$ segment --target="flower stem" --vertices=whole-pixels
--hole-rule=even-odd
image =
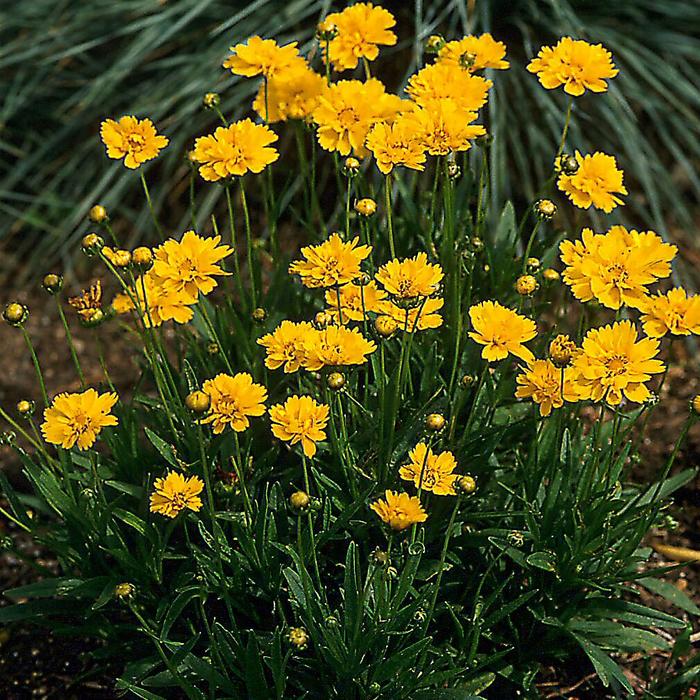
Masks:
[[[57,295],[55,298],[58,312],[62,323],[68,344],[72,360],[80,380],[81,389],[85,390],[85,380],[74,344],[72,334],[68,325],[67,320],[59,299]]]
[[[396,255],[394,242],[393,227],[393,222],[391,198],[391,178],[390,174],[387,174],[385,180],[385,204],[387,221],[389,236],[389,244],[391,257],[395,259]]]
[[[255,276],[255,271],[256,267],[253,258],[253,249],[251,228],[246,196],[242,177],[239,180],[240,185],[241,203],[243,209],[246,233],[247,261],[250,275],[251,289],[251,296],[252,308],[257,308],[257,296]]]
[[[31,357],[40,386],[42,396],[45,406],[49,407],[49,402],[44,379],[36,352],[30,337],[24,325],[21,326],[24,338],[30,353]]]
[[[162,237],[163,233],[160,225],[158,221],[150,194],[148,186],[143,171],[140,171],[140,177],[142,184],[149,208],[154,224],[159,235]]]

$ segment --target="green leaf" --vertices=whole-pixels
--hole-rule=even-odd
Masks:
[[[686,594],[671,583],[658,578],[647,577],[638,579],[639,583],[652,592],[664,598],[677,607],[685,611],[694,615],[700,615],[700,609]]]
[[[191,601],[200,595],[200,586],[189,586],[181,591],[173,600],[164,618],[160,635],[161,639],[167,639],[173,625],[180,616],[185,608]]]
[[[144,428],[145,433],[149,440],[165,460],[173,467],[180,468],[180,465],[177,459],[174,448],[147,427]]]
[[[602,682],[606,687],[610,686],[611,681],[615,680],[626,690],[631,694],[634,692],[630,683],[619,666],[598,646],[589,640],[582,636],[572,633],[572,635],[578,642],[583,650],[589,658]]]
[[[245,657],[245,681],[247,692],[247,697],[251,700],[269,700],[268,686],[261,660],[260,651],[254,634],[250,634],[248,640]]]

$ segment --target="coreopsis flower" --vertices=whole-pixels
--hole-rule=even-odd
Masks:
[[[452,474],[457,466],[454,456],[450,451],[445,451],[435,454],[431,448],[421,441],[409,452],[410,462],[400,468],[399,474],[402,479],[413,482],[416,488],[431,492],[437,495],[455,495],[454,483],[456,474]]]
[[[44,421],[40,429],[47,442],[60,446],[65,449],[70,449],[77,444],[79,450],[85,450],[91,447],[104,427],[118,425],[118,418],[110,413],[118,398],[115,393],[99,393],[91,388],[79,393],[60,393],[44,411]]]
[[[580,167],[572,176],[562,172],[557,181],[558,188],[566,194],[574,205],[585,210],[592,206],[609,214],[615,207],[625,203],[616,195],[627,195],[628,192],[623,183],[623,171],[618,169],[615,157],[599,152],[583,156],[577,150],[575,157]]]
[[[417,523],[424,522],[429,517],[423,509],[419,499],[406,493],[402,493],[386,490],[384,499],[379,499],[370,505],[371,509],[378,515],[380,519],[392,529],[398,531],[403,530]]]
[[[304,285],[310,288],[324,288],[343,285],[356,279],[361,275],[360,263],[371,254],[372,246],[359,245],[359,236],[348,242],[344,241],[338,233],[334,233],[325,241],[318,245],[302,247],[301,254],[306,259],[292,262],[289,268],[290,274],[299,274]]]
[[[584,302],[594,298],[608,308],[619,309],[624,303],[637,309],[647,296],[647,285],[671,274],[670,262],[678,251],[675,245],[664,243],[660,236],[651,231],[644,232],[630,231],[621,226],[613,226],[606,234],[596,234],[588,228],[583,229],[581,241],[563,241],[560,246],[561,259],[566,266],[563,275],[564,281],[570,286],[575,297]]]
[[[253,108],[262,119],[269,123],[273,123],[290,119],[306,119],[310,117],[317,105],[325,84],[323,77],[311,69],[303,60],[300,64],[295,64],[282,71],[269,80],[267,84],[267,104],[265,85],[261,84],[253,104]]]
[[[485,301],[470,308],[469,314],[473,330],[468,335],[476,342],[484,346],[481,356],[489,362],[505,359],[510,353],[526,362],[534,361],[534,357],[532,353],[524,344],[535,337],[537,332],[535,322],[494,301]]]
[[[350,329],[344,326],[331,325],[309,334],[306,339],[306,355],[303,367],[314,372],[324,367],[332,367],[364,364],[367,360],[367,356],[376,350],[375,343],[366,339],[356,328]]]
[[[265,365],[269,369],[276,369],[282,366],[285,373],[294,373],[304,364],[306,357],[306,347],[307,339],[316,329],[308,322],[295,323],[285,320],[271,333],[265,335],[256,341],[266,349]]]
[[[131,252],[125,249],[114,249],[108,246],[104,246],[100,249],[102,254],[115,268],[122,269],[127,267],[131,264],[132,256]]]
[[[296,41],[280,47],[273,39],[263,39],[258,36],[252,36],[244,43],[240,43],[230,48],[232,54],[223,62],[223,67],[228,69],[234,74],[249,77],[260,75],[269,80],[282,71],[303,61],[298,52]]]
[[[384,85],[378,80],[373,78],[364,82],[353,80],[340,81],[324,88],[312,116],[318,127],[317,132],[318,141],[323,150],[336,151],[345,156],[351,153],[363,158],[368,152],[365,147],[365,141],[369,130],[375,123],[383,121],[392,122],[405,106],[398,96],[387,94]]]
[[[137,314],[146,327],[157,327],[168,321],[172,320],[180,324],[188,323],[193,317],[193,312],[190,306],[192,302],[190,297],[186,296],[183,291],[170,291],[165,289],[160,279],[150,272],[137,279],[135,287],[131,289],[131,296],[125,293],[118,294],[112,302],[112,306],[116,313],[123,314],[134,310],[134,299],[138,305]]]
[[[505,59],[506,47],[504,43],[494,39],[489,32],[478,36],[470,35],[458,40],[447,42],[438,52],[437,61],[455,67],[463,67],[470,71],[477,71],[489,68],[494,69],[508,69],[510,65]]]
[[[124,116],[117,121],[108,118],[102,122],[100,129],[101,138],[106,147],[107,156],[112,159],[123,160],[126,167],[132,169],[136,169],[146,161],[156,158],[161,150],[167,146],[169,142],[168,138],[158,134],[151,120],[147,119],[140,120],[133,116]]]
[[[426,253],[420,252],[413,257],[402,260],[394,259],[384,264],[377,272],[376,279],[385,289],[389,294],[398,299],[409,299],[434,295],[439,290],[444,274],[442,268],[439,264],[433,264],[428,262]]]
[[[337,33],[328,44],[328,56],[326,56],[326,43],[322,43],[324,60],[330,60],[334,68],[339,71],[356,68],[360,59],[375,60],[379,53],[379,45],[389,46],[397,44],[397,37],[391,29],[396,23],[394,16],[387,10],[371,3],[360,2],[345,8],[342,12],[328,14],[326,24],[335,26]]]
[[[87,323],[91,323],[102,314],[102,288],[99,280],[86,289],[81,290],[80,294],[68,298],[68,303],[75,309],[81,320]]]
[[[233,376],[222,373],[204,382],[202,389],[211,399],[208,415],[201,422],[205,424],[211,424],[214,434],[221,434],[228,425],[236,432],[241,432],[247,429],[250,425],[249,417],[262,416],[266,411],[264,403],[267,399],[267,391],[264,386],[254,382],[250,374],[246,373],[239,373]]]
[[[270,146],[278,140],[278,136],[265,125],[256,124],[249,118],[225,126],[218,127],[213,134],[197,138],[191,156],[193,161],[199,164],[199,173],[206,181],[215,181],[245,174],[248,172],[259,173],[268,165],[276,161],[279,156],[278,150]]]
[[[328,311],[336,322],[361,321],[365,319],[368,313],[377,312],[381,309],[387,296],[385,291],[377,287],[375,281],[371,281],[365,285],[349,283],[337,289],[328,289],[325,294],[325,300],[328,307]],[[340,315],[338,312],[340,304]]]
[[[540,416],[549,416],[553,408],[560,408],[565,401],[575,402],[579,399],[575,384],[572,380],[571,369],[559,369],[552,361],[544,359],[536,359],[528,363],[516,377],[517,387],[515,394],[516,398],[531,398],[539,407]]]
[[[389,301],[382,302],[379,319],[390,319],[403,331],[409,333],[437,328],[443,324],[443,318],[439,312],[444,305],[444,300],[440,298],[426,298],[416,305],[405,309]]]
[[[437,99],[449,98],[455,101],[461,110],[472,113],[476,112],[485,104],[492,82],[480,76],[473,75],[465,70],[440,62],[428,65],[419,71],[409,79],[406,92],[413,101],[423,107],[427,106],[433,101]]]
[[[569,37],[564,37],[553,47],[542,47],[538,54],[527,67],[528,71],[536,73],[542,86],[550,90],[563,85],[565,92],[573,96],[583,95],[586,89],[596,92],[605,92],[608,88],[607,80],[615,77],[619,72],[614,66],[611,53],[601,45],[593,45],[581,40],[575,40]]]
[[[234,251],[229,246],[221,243],[221,236],[201,237],[193,231],[187,231],[179,242],[171,238],[155,249],[152,273],[160,282],[166,292],[179,293],[191,303],[196,303],[199,294],[208,295],[217,285],[216,277],[230,274],[222,269],[218,263]]]
[[[646,298],[639,304],[642,311],[641,321],[644,331],[648,336],[657,338],[669,334],[677,336],[695,334],[700,334],[700,296],[688,295],[685,289],[677,287],[664,294],[660,293]]]
[[[590,399],[597,402],[603,400],[612,405],[618,405],[624,397],[633,402],[641,403],[650,397],[650,393],[645,384],[655,374],[662,373],[665,368],[663,363],[656,358],[659,351],[659,340],[647,338],[638,339],[637,330],[630,321],[624,320],[613,324],[589,330],[583,341],[581,351],[574,360],[572,367],[574,373],[576,388],[581,400]]]
[[[278,404],[270,407],[269,412],[272,424],[272,433],[278,438],[293,445],[301,443],[304,454],[308,457],[313,457],[317,450],[316,443],[325,440],[326,435],[324,430],[328,422],[329,412],[329,405],[317,403],[311,396],[295,396],[288,397],[284,404]]]
[[[430,155],[444,156],[454,152],[468,150],[471,146],[471,140],[486,133],[483,126],[471,123],[477,118],[477,113],[464,111],[453,98],[439,98],[425,103],[425,106],[406,114],[405,120],[415,128],[418,138],[422,140]]]
[[[425,153],[426,147],[422,134],[408,119],[400,117],[390,125],[384,122],[376,123],[368,132],[365,144],[367,149],[372,152],[379,170],[385,175],[391,173],[396,166],[402,166],[416,170],[423,170],[426,157]]]
[[[199,495],[204,487],[203,481],[196,476],[187,478],[178,472],[170,471],[165,477],[156,479],[154,483],[154,491],[150,497],[150,512],[159,514],[173,519],[181,512],[186,509],[196,512],[202,508],[202,501]]]

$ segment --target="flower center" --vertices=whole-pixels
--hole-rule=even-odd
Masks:
[[[127,135],[127,142],[131,150],[139,150],[143,148],[145,144],[145,138],[140,134],[135,133]]]
[[[604,361],[608,376],[618,376],[622,374],[627,370],[628,358],[621,355],[615,355],[608,358]]]

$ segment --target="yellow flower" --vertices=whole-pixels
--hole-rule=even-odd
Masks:
[[[655,339],[643,338],[638,341],[636,328],[630,321],[626,320],[588,331],[583,341],[582,350],[576,357],[572,366],[575,374],[576,388],[581,399],[604,400],[611,405],[618,405],[624,397],[633,402],[644,402],[651,394],[645,385],[652,375],[664,372],[664,364],[655,358],[659,350],[659,341]]]
[[[402,260],[394,259],[383,265],[376,274],[376,280],[393,296],[400,299],[407,299],[434,295],[439,289],[440,283],[444,276],[441,265],[428,263],[426,253],[421,252],[412,258]]]
[[[530,398],[539,405],[540,416],[549,416],[553,408],[560,408],[564,401],[574,402],[578,401],[578,394],[569,369],[564,370],[556,367],[551,360],[535,359],[529,363],[516,378],[517,386],[515,397],[520,398]]]
[[[270,407],[269,412],[272,423],[272,433],[278,438],[293,445],[301,442],[304,454],[308,457],[313,457],[316,452],[316,443],[325,439],[326,436],[324,430],[327,424],[329,415],[329,406],[317,403],[314,399],[308,396],[291,396],[282,404],[278,404]]]
[[[346,8],[341,12],[329,14],[325,20],[326,26],[334,25],[338,32],[328,45],[329,56],[326,56],[326,42],[321,42],[325,61],[329,58],[334,68],[339,71],[356,68],[361,57],[371,62],[377,58],[380,44],[390,46],[396,44],[398,38],[390,29],[395,26],[396,22],[393,16],[388,10],[370,3],[357,3]]]
[[[623,184],[623,171],[618,169],[614,156],[598,152],[590,155],[583,156],[577,151],[575,156],[579,166],[575,174],[571,175],[561,172],[557,182],[559,189],[567,195],[574,205],[580,208],[587,209],[592,206],[609,214],[617,205],[624,205],[623,201],[615,195],[627,195],[628,191]]]
[[[400,307],[389,301],[382,303],[379,318],[390,319],[402,330],[409,333],[437,328],[441,326],[443,322],[442,316],[438,313],[444,305],[444,300],[440,298],[425,298],[418,304],[406,309]]]
[[[372,249],[371,246],[359,245],[359,237],[355,237],[349,242],[345,242],[338,233],[334,233],[323,243],[313,246],[302,247],[301,252],[305,260],[293,261],[289,268],[290,274],[299,274],[304,285],[310,288],[322,288],[345,284],[354,280],[361,274],[360,265],[363,260],[368,257]]]
[[[449,98],[455,101],[460,109],[467,112],[477,112],[486,102],[488,91],[492,85],[491,81],[471,74],[465,70],[445,63],[440,62],[426,66],[409,79],[406,91],[413,101],[423,107],[427,106],[436,99]]]
[[[81,290],[80,294],[68,298],[68,302],[76,311],[82,320],[88,323],[97,319],[102,312],[102,288],[99,280],[86,289]]]
[[[510,64],[505,60],[506,48],[505,43],[495,40],[490,33],[485,33],[479,36],[473,35],[464,37],[460,40],[450,41],[443,46],[438,53],[437,61],[455,67],[465,67],[471,71],[477,71],[489,68],[494,69],[508,69]]]
[[[279,73],[268,81],[267,90],[267,106],[265,100],[265,86],[263,82],[260,87],[253,104],[253,108],[262,119],[269,123],[284,121],[288,119],[305,119],[310,117],[317,105],[325,84],[323,77],[311,69],[306,62],[302,61]]]
[[[405,118],[409,124],[413,124],[418,136],[423,142],[430,155],[447,155],[452,152],[468,150],[471,146],[470,140],[487,133],[483,126],[470,123],[477,118],[477,113],[464,111],[453,98],[440,98],[426,102],[425,106],[407,114]]]
[[[325,294],[325,299],[329,312],[333,317],[334,321],[340,321],[338,310],[338,295],[340,298],[340,305],[342,322],[353,321],[361,321],[365,319],[367,314],[371,312],[378,312],[387,296],[385,291],[378,288],[375,282],[371,281],[365,285],[349,283],[337,289],[328,289]]]
[[[644,331],[650,337],[661,337],[669,333],[677,336],[695,334],[700,334],[700,297],[693,295],[687,295],[685,289],[677,287],[664,294],[659,293],[653,296],[649,296],[640,303],[640,307],[643,313],[641,320]]]
[[[117,313],[125,313],[134,310],[133,298],[138,305],[138,314],[146,327],[157,327],[170,320],[183,324],[187,323],[193,318],[193,312],[190,306],[191,298],[182,291],[167,290],[163,285],[160,279],[150,271],[136,281],[136,287],[131,289],[131,298],[125,293],[117,295],[111,304]]]
[[[385,490],[385,499],[379,499],[370,505],[371,509],[379,516],[381,520],[394,530],[401,531],[417,523],[424,522],[428,517],[417,497],[410,496],[406,493],[401,493]]]
[[[533,353],[523,345],[536,336],[536,325],[533,321],[493,301],[485,301],[470,308],[469,314],[473,329],[468,335],[478,343],[484,346],[481,356],[489,362],[505,359],[509,353],[527,362],[534,361]]]
[[[282,366],[285,373],[294,373],[304,364],[306,357],[306,345],[307,337],[315,332],[314,326],[307,322],[296,323],[285,320],[272,332],[258,339],[257,343],[263,346],[267,350],[265,364],[268,369],[276,369]]]
[[[124,116],[118,121],[107,119],[102,122],[100,129],[101,138],[106,147],[108,157],[117,160],[123,159],[125,167],[136,170],[142,163],[157,157],[160,151],[168,145],[169,141],[167,137],[158,134],[151,120],[147,119],[140,120],[132,116]]]
[[[426,157],[425,152],[426,148],[422,134],[408,118],[398,118],[392,125],[382,122],[376,123],[367,134],[366,147],[374,155],[377,166],[383,174],[390,174],[395,166],[402,166],[416,170],[423,170]]]
[[[240,43],[230,48],[233,53],[223,62],[223,67],[231,70],[233,74],[249,77],[260,75],[269,80],[280,72],[304,60],[298,55],[297,42],[293,42],[284,46],[279,46],[274,40],[262,38],[258,36],[251,36],[246,43]]]
[[[618,309],[624,304],[638,308],[648,294],[646,287],[660,278],[668,276],[671,272],[670,263],[677,251],[676,246],[664,243],[657,233],[630,231],[621,226],[614,226],[605,234],[596,234],[587,228],[582,231],[582,239],[578,241],[563,241],[560,246],[561,259],[566,265],[563,275],[564,280],[571,288],[577,299],[584,302],[595,298],[608,308]]]
[[[315,371],[327,366],[338,366],[359,365],[367,361],[367,356],[376,350],[375,343],[364,338],[359,330],[340,326],[331,325],[308,335],[306,339],[306,354],[304,366],[308,370]]]
[[[393,121],[404,106],[402,101],[398,96],[387,94],[383,84],[378,80],[373,78],[365,82],[350,80],[340,81],[325,88],[312,115],[314,122],[318,125],[317,134],[318,141],[323,150],[336,151],[345,156],[352,153],[363,158],[368,152],[365,147],[365,142],[369,129],[376,123],[382,121]]]
[[[553,47],[543,47],[536,58],[531,61],[527,68],[530,72],[537,74],[541,84],[547,89],[554,89],[563,85],[566,93],[575,96],[583,95],[586,89],[596,92],[605,92],[608,88],[606,81],[619,74],[612,61],[611,53],[601,45],[593,45],[581,40],[575,40],[569,37],[564,37]]]
[[[454,471],[457,465],[454,455],[447,450],[436,455],[425,443],[421,442],[414,447],[409,454],[410,463],[401,467],[399,473],[402,479],[413,482],[416,488],[431,492],[437,495],[455,495],[454,483],[455,479]]]
[[[247,373],[239,373],[233,376],[222,374],[204,382],[202,389],[211,399],[209,414],[202,420],[202,424],[212,424],[213,433],[218,434],[223,432],[226,426],[230,426],[235,432],[242,432],[250,426],[249,416],[262,416],[265,412],[264,402],[267,398],[267,392],[264,386],[253,382],[251,375]]]
[[[230,275],[217,264],[234,251],[227,245],[220,245],[221,237],[217,236],[207,238],[201,237],[193,231],[187,231],[180,241],[170,239],[154,250],[153,275],[158,278],[166,292],[180,293],[192,303],[197,301],[199,293],[207,296],[217,285],[215,275]]]
[[[204,487],[203,481],[196,476],[186,478],[176,471],[170,471],[164,478],[155,479],[154,490],[150,497],[150,512],[160,514],[173,519],[182,511],[187,509],[197,512],[202,508],[202,501],[199,495]]]
[[[119,399],[115,393],[98,394],[92,387],[81,393],[63,393],[58,395],[44,412],[44,421],[41,427],[42,433],[48,443],[59,445],[65,449],[70,449],[76,444],[81,451],[92,447],[103,427],[118,425],[118,419],[109,412]]]
[[[255,124],[251,119],[245,119],[225,127],[218,127],[213,134],[197,138],[192,153],[192,159],[199,164],[199,173],[206,181],[215,181],[235,176],[241,176],[248,172],[259,173],[268,165],[276,161],[279,156],[278,151],[269,145],[278,140],[278,136],[265,125]]]

